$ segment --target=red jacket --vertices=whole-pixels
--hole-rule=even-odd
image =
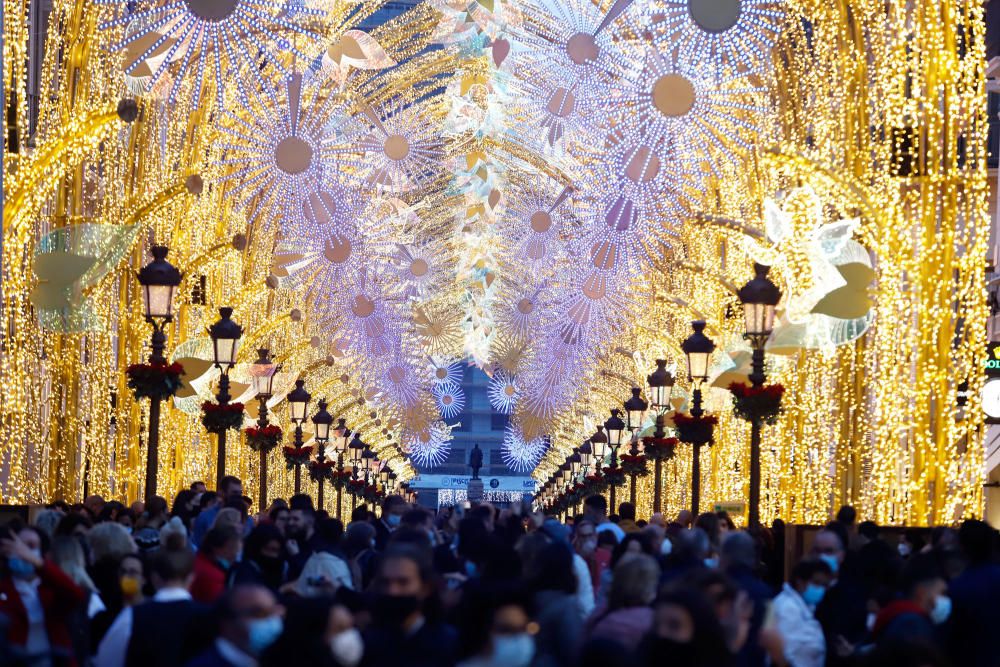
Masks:
[[[196,556],[193,569],[193,579],[190,589],[191,596],[195,601],[205,604],[212,604],[222,595],[226,587],[226,573],[218,563],[200,552]]]
[[[44,611],[46,628],[50,644],[53,650],[58,650],[67,656],[65,664],[75,667],[76,663],[68,620],[78,605],[82,604],[86,598],[85,591],[78,586],[56,565],[47,560],[38,571],[39,578],[38,595]],[[29,627],[26,609],[10,575],[0,578],[0,612],[9,618],[8,641],[17,646],[24,646],[27,641]]]

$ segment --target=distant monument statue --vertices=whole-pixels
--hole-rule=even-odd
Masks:
[[[473,449],[470,453],[469,465],[472,469],[472,479],[478,480],[479,476],[478,474],[483,465],[483,454],[478,444],[475,444]]]

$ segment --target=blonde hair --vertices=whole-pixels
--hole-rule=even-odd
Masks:
[[[114,522],[102,522],[91,528],[87,535],[87,539],[95,562],[108,558],[119,560],[122,556],[137,552],[137,547],[124,526]]]
[[[242,517],[239,511],[234,508],[228,507],[220,510],[217,514],[213,522],[211,527],[216,527],[224,525],[231,525],[238,529],[241,535],[243,527]]]
[[[95,593],[97,588],[86,571],[83,550],[79,542],[75,537],[67,536],[57,536],[52,541],[50,555],[53,562],[76,584]]]
[[[655,597],[660,571],[658,563],[649,554],[625,554],[615,566],[608,597],[608,605],[611,610],[627,607],[642,606],[650,604]]]

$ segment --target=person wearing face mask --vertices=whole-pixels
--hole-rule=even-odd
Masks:
[[[385,550],[391,533],[397,529],[401,524],[402,520],[402,516],[406,513],[407,505],[403,498],[397,495],[391,495],[386,497],[382,504],[380,519],[375,523],[376,535],[376,550],[381,551]]]
[[[728,667],[734,663],[727,647],[724,632],[709,602],[704,596],[693,590],[681,588],[660,595],[653,605],[653,624],[649,633],[643,638],[637,650],[637,664],[647,667],[687,666],[708,667]]]
[[[194,577],[191,587],[191,595],[196,601],[208,604],[215,602],[225,590],[227,577],[241,550],[242,542],[239,528],[227,524],[214,527],[205,534],[195,559],[194,568]]]
[[[947,584],[940,568],[932,555],[921,554],[911,557],[901,575],[901,591],[905,597],[886,604],[876,616],[872,632],[876,645],[917,640],[940,647],[938,627],[948,619],[951,611],[951,600],[947,594]]]
[[[436,618],[434,612],[436,599],[433,572],[430,554],[414,545],[401,544],[390,547],[383,555],[374,584],[374,595],[371,605],[372,623],[365,632],[365,654],[360,665],[375,667],[390,665],[405,665],[409,667],[447,667],[455,663],[458,636],[454,628]]]
[[[848,531],[841,522],[831,522],[815,535],[810,551],[811,557],[825,562],[832,571],[832,582],[815,614],[823,629],[827,645],[833,647],[843,640],[854,645],[863,640],[867,632],[866,628],[868,591],[861,574],[857,554],[846,550]],[[853,658],[843,658],[836,652],[831,652],[827,660],[827,667],[849,667]]]
[[[15,523],[8,526],[5,534],[0,534],[0,555],[4,557],[5,568],[0,580],[0,615],[5,615],[10,622],[7,637],[11,644],[35,659],[27,662],[33,666],[77,665],[73,652],[73,641],[70,629],[70,620],[76,609],[85,602],[85,593],[56,565],[43,557],[45,543],[42,534],[34,528]]]
[[[147,579],[144,562],[137,554],[127,554],[120,560],[117,570],[118,577],[117,588],[106,597],[107,609],[99,613],[92,619],[91,628],[91,643],[92,653],[95,653],[100,643],[111,624],[117,617],[122,610],[140,604],[144,601],[144,589]]]
[[[95,667],[175,667],[182,665],[208,647],[212,640],[206,606],[192,600],[189,590],[193,576],[194,557],[188,549],[163,549],[152,555],[149,566],[150,577],[155,593],[152,598],[134,606],[125,606],[115,619],[100,643],[94,661]]]
[[[573,538],[574,551],[586,565],[590,576],[592,593],[599,588],[603,572],[609,565],[610,557],[606,560],[599,558],[598,549],[598,536],[595,525],[587,520],[583,520],[574,527]]]
[[[531,619],[532,608],[529,596],[518,589],[495,586],[486,587],[474,586],[466,591],[459,616],[462,620],[461,635],[461,652],[465,657],[458,663],[458,667],[527,667],[535,657],[535,646],[534,637],[539,627]]]
[[[241,560],[234,569],[231,578],[233,585],[248,584],[255,584],[264,586],[273,592],[277,591],[284,582],[287,566],[284,556],[284,539],[279,529],[272,524],[262,524],[254,529],[246,539]]]
[[[265,650],[260,660],[260,667],[358,667],[365,650],[363,639],[354,622],[354,617],[347,607],[337,602],[331,597],[321,598],[289,599],[285,617],[284,629],[278,640]]]
[[[822,600],[830,583],[832,572],[826,562],[821,560],[803,560],[793,568],[789,582],[785,583],[782,590],[774,599],[772,606],[773,626],[783,639],[784,657],[790,667],[823,667],[826,656],[826,641],[821,626],[815,617],[815,610]]]
[[[263,586],[248,584],[234,587],[221,597],[217,606],[218,634],[212,646],[187,663],[187,667],[257,667],[259,658],[267,648],[276,642],[282,633],[284,609],[278,603],[273,593]]]

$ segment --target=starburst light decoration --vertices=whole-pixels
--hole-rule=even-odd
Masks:
[[[180,61],[167,101],[174,103],[184,79],[194,71],[192,107],[197,108],[208,77],[215,91],[215,101],[220,107],[227,83],[235,82],[241,103],[247,106],[257,86],[268,88],[269,84],[260,71],[261,59],[283,75],[289,74],[280,57],[284,53],[291,53],[304,62],[311,58],[296,45],[295,36],[303,37],[305,42],[317,42],[320,35],[308,27],[307,21],[325,16],[323,9],[301,4],[290,12],[288,3],[271,0],[184,0],[162,3],[151,0],[93,0],[99,5],[115,5],[121,15],[100,24],[101,30],[129,25],[141,27],[110,47],[114,51],[128,48],[125,75],[148,75],[147,90],[152,89],[165,75],[172,62]]]
[[[403,451],[421,467],[432,468],[442,464],[447,458],[450,451],[450,428],[443,422],[438,421],[431,424],[427,429],[420,431],[404,430],[401,440]]]
[[[432,391],[441,417],[445,419],[453,419],[462,413],[465,407],[465,394],[460,385],[447,383],[445,384],[436,384]]]
[[[505,414],[512,414],[519,396],[519,391],[514,376],[503,370],[496,370],[488,383],[487,392],[490,403],[495,411]]]
[[[310,212],[313,216],[329,215],[315,198],[332,187],[339,177],[339,169],[350,153],[345,144],[360,130],[350,119],[341,97],[312,73],[295,71],[278,86],[265,85],[256,103],[247,105],[253,112],[250,118],[228,110],[223,112],[225,120],[221,128],[226,140],[218,146],[226,152],[217,165],[226,171],[220,182],[233,182],[231,192],[243,205],[254,204],[254,211],[272,207],[286,215]]]
[[[546,438],[538,437],[526,441],[520,426],[510,422],[505,429],[504,439],[500,449],[505,463],[510,470],[520,473],[532,471],[544,454],[548,445]]]
[[[785,17],[783,0],[656,0],[641,4],[640,16],[647,20],[643,23],[658,33],[661,41],[676,47],[679,62],[688,70],[703,69],[707,64],[719,71],[730,69],[757,70],[770,63],[766,55],[773,46],[781,31],[781,22]]]

